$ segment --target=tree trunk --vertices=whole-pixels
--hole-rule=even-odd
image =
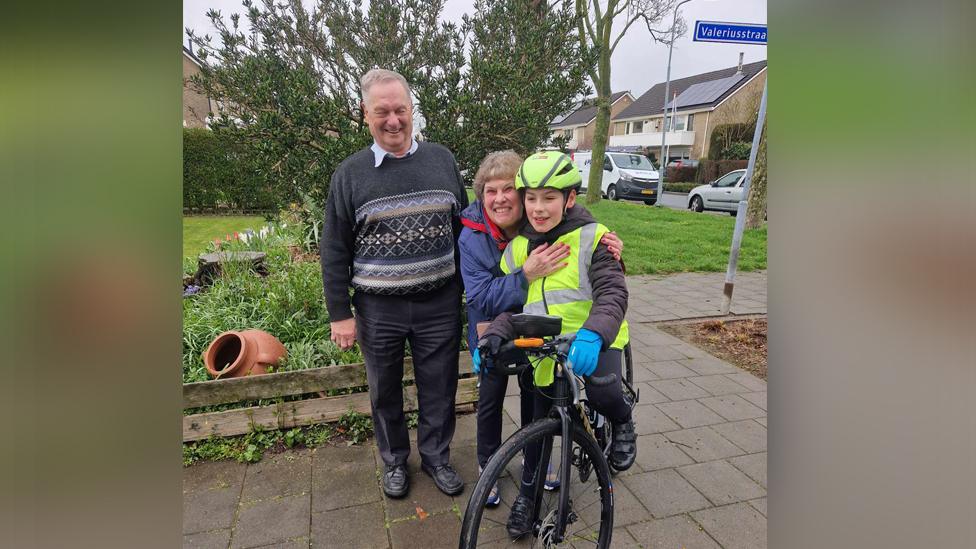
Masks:
[[[764,126],[756,159],[752,181],[750,184],[750,194],[748,204],[746,223],[746,228],[752,229],[761,227],[765,220],[767,208],[767,175],[766,152],[766,129]]]
[[[594,83],[597,94],[597,110],[592,149],[591,169],[589,175],[587,198],[587,204],[593,204],[599,202],[602,197],[602,183],[604,163],[604,157],[608,140],[611,107],[610,102],[612,93],[610,87],[610,68],[609,29],[603,35],[607,38],[600,51],[596,73],[600,81]]]

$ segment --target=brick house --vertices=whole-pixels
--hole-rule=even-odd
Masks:
[[[711,132],[718,124],[754,122],[767,73],[767,60],[742,65],[741,54],[738,66],[695,75],[671,81],[668,105],[668,121],[675,112],[673,123],[669,123],[666,141],[669,160],[684,158],[698,159],[708,157]],[[655,85],[626,108],[612,117],[609,146],[643,148],[649,149],[655,157],[659,157],[661,148],[665,82]]]
[[[208,114],[214,111],[213,101],[208,96],[197,91],[189,84],[189,78],[201,71],[202,63],[185,44],[182,49],[183,77],[183,127],[204,128],[208,125]]]
[[[592,148],[596,120],[597,108],[594,103],[596,97],[590,97],[576,105],[568,112],[553,120],[549,125],[553,138],[564,135],[570,138],[565,147],[572,151]],[[611,119],[634,102],[634,96],[628,91],[613,93],[611,97]]]

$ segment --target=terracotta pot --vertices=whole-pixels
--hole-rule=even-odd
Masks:
[[[203,355],[205,366],[212,377],[219,378],[239,377],[254,375],[266,374],[269,366],[276,366],[279,360],[287,355],[287,350],[276,337],[262,330],[251,329],[242,331],[228,331],[221,334],[212,342]]]

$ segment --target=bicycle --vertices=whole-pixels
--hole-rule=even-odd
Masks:
[[[577,547],[592,544],[599,548],[609,548],[613,524],[612,472],[607,459],[612,441],[610,422],[580,398],[580,381],[565,362],[574,336],[559,336],[562,320],[559,316],[520,314],[512,318],[518,338],[503,345],[498,354],[518,349],[537,361],[547,357],[555,360],[555,378],[546,395],[537,391],[537,398],[552,398],[552,406],[547,417],[539,419],[517,431],[506,440],[490,458],[471,494],[463,519],[459,549],[491,546],[537,546],[549,549],[564,543]],[[522,479],[522,461],[516,458],[528,451],[540,453],[530,478],[535,490],[532,533],[515,540],[510,539],[506,525],[510,509],[505,503],[491,510],[484,505],[488,493],[497,482],[505,502],[512,502]],[[631,408],[639,401],[639,392],[632,387],[633,369],[629,346],[624,349],[625,369],[622,385]],[[544,480],[551,456],[559,456],[554,464],[560,482],[558,491],[544,491]],[[497,365],[491,366],[509,375],[521,373],[528,365]],[[586,382],[598,386],[616,383],[617,374],[591,378]],[[575,470],[576,482],[570,482]],[[573,444],[562,444],[569,439]]]

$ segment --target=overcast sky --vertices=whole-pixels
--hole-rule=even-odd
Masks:
[[[612,60],[612,91],[630,90],[637,98],[652,86],[665,80],[669,50],[665,45],[652,42],[646,28],[636,22],[618,45]],[[692,42],[690,29],[674,46],[671,75],[674,79],[736,65],[739,51],[745,53],[745,63],[766,59],[766,46]],[[692,0],[681,7],[680,14],[692,29],[696,20],[756,23],[767,23],[766,0]],[[217,34],[205,14],[209,8],[219,9],[225,16],[235,12],[244,13],[240,0],[183,0],[183,24],[201,34]],[[447,0],[442,18],[459,22],[462,15],[473,11],[473,0]],[[617,23],[614,37],[623,25]],[[242,24],[246,24],[246,18],[242,16]],[[184,32],[182,42],[187,43]]]

